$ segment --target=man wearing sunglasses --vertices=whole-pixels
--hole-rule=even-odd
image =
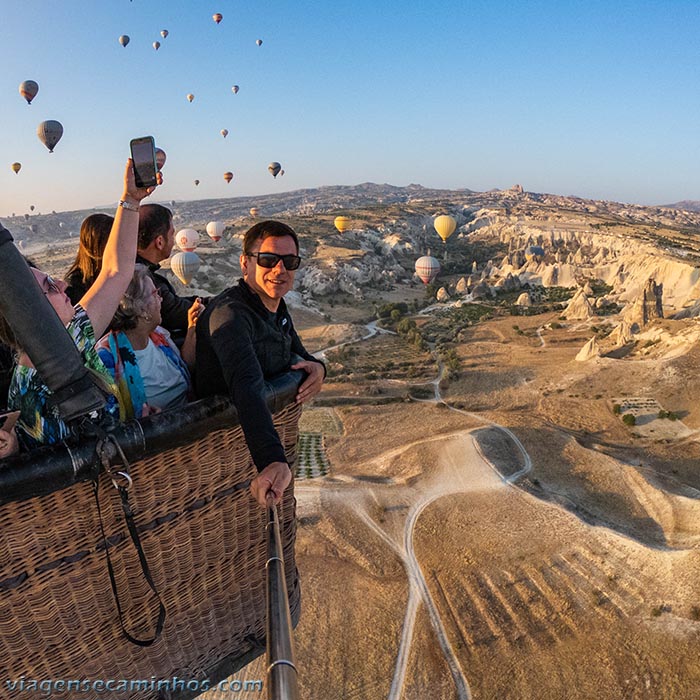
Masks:
[[[295,329],[283,298],[293,287],[295,272],[301,263],[297,235],[291,227],[278,221],[264,221],[255,225],[245,234],[240,262],[243,278],[211,301],[197,323],[196,368],[195,383],[199,398],[223,393],[226,388],[238,411],[247,444],[259,474],[251,483],[251,494],[260,505],[265,506],[268,492],[278,503],[291,479],[291,471],[265,399],[265,381],[291,369],[301,369],[308,373],[296,396],[297,403],[308,401],[320,391],[325,374],[325,366],[306,351]]]

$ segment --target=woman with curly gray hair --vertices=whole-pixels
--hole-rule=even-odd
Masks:
[[[114,379],[118,387],[120,404],[127,418],[141,417],[157,411],[180,407],[191,398],[191,379],[188,366],[193,366],[195,350],[195,323],[203,307],[200,299],[196,299],[188,312],[188,331],[182,350],[182,355],[166,330],[159,325],[161,321],[161,297],[145,266],[137,263],[133,279],[122,299],[111,323],[111,331],[99,340],[96,347],[101,360]]]

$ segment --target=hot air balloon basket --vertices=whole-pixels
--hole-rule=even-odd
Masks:
[[[137,700],[196,697],[204,678],[214,685],[265,651],[265,614],[266,512],[252,500],[248,487],[256,472],[239,425],[211,431],[202,437],[131,462],[129,472],[134,484],[128,495],[142,549],[156,589],[167,611],[162,634],[151,646],[141,647],[127,640],[122,630],[106,563],[105,542],[110,553],[125,629],[136,638],[152,638],[160,606],[147,580],[128,530],[120,498],[106,473],[99,476],[100,509],[106,538],[102,538],[92,483],[83,481],[47,494],[0,505],[0,656],[3,660],[4,682],[16,682],[11,696],[16,699],[40,697],[31,681],[53,681],[51,697],[92,697]],[[295,563],[295,501],[292,482],[279,509],[289,599],[295,625],[300,611],[300,592]],[[294,463],[300,408],[292,403],[273,416],[290,463]],[[80,694],[55,681],[86,681],[123,680],[96,694]],[[181,681],[167,694],[162,694],[165,682]]]

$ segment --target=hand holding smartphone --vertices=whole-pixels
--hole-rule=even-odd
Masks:
[[[135,179],[135,183],[138,188],[146,188],[155,186],[157,183],[157,168],[155,148],[155,143],[152,136],[148,136],[132,139],[130,143],[131,155]]]

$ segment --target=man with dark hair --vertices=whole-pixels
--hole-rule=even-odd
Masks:
[[[278,502],[292,477],[280,439],[274,427],[272,417],[265,401],[265,381],[290,369],[303,369],[307,374],[295,398],[298,403],[308,401],[320,391],[325,374],[325,366],[307,352],[295,330],[283,297],[293,286],[295,272],[300,263],[297,235],[292,228],[278,221],[264,221],[255,225],[245,234],[240,262],[244,278],[212,300],[197,322],[196,368],[196,389],[199,397],[221,394],[227,390],[237,409],[246,441],[259,474],[251,483],[251,492],[258,503],[264,507],[268,493]]]
[[[161,262],[170,256],[175,241],[171,210],[159,204],[147,204],[140,207],[139,214],[138,248],[136,262],[145,265],[148,269],[151,277],[162,298],[161,311],[162,321],[161,325],[169,331],[172,338],[179,347],[184,341],[188,326],[187,312],[196,300],[196,296],[182,297],[178,296],[170,282],[163,275],[157,274]],[[209,299],[203,299],[205,304]]]

